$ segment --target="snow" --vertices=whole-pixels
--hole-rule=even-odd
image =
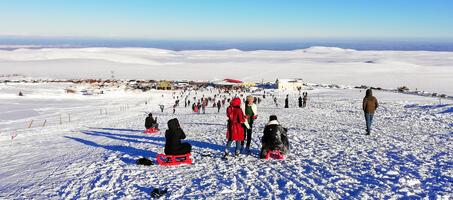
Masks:
[[[32,77],[69,78],[110,78],[112,70],[117,78],[142,79],[191,80],[210,80],[217,79],[222,80],[227,77],[248,81],[274,81],[278,78],[301,78],[309,82],[355,86],[364,85],[393,89],[402,86],[406,86],[413,90],[441,93],[453,95],[453,52],[405,51],[361,51],[331,47],[312,47],[305,49],[286,51],[271,51],[267,50],[243,51],[235,49],[225,50],[200,50],[178,51],[148,48],[56,48],[0,50],[0,74],[12,74],[17,73]]]
[[[174,102],[171,91],[153,91],[146,93],[116,91],[98,96],[83,96],[62,93],[64,85],[54,83],[37,85],[19,84],[9,84],[1,88],[0,101],[10,104],[19,103],[17,107],[7,107],[11,113],[34,110],[34,117],[19,114],[17,118],[7,118],[8,114],[1,114],[1,123],[25,122],[30,119],[43,120],[48,115],[71,112],[73,116],[72,122],[51,123],[44,127],[36,126],[29,129],[22,126],[11,128],[7,124],[0,127],[0,199],[149,199],[153,188],[169,189],[166,198],[255,199],[325,199],[348,199],[425,198],[452,199],[452,148],[453,118],[451,112],[441,112],[452,108],[453,101],[444,99],[440,107],[437,98],[425,97],[377,91],[373,91],[381,105],[376,114],[372,134],[366,137],[363,115],[360,109],[364,91],[353,89],[315,89],[309,91],[308,108],[295,108],[298,95],[294,92],[274,91],[281,103],[289,93],[291,109],[276,108],[270,96],[258,105],[258,118],[254,127],[251,156],[242,155],[238,158],[221,159],[225,143],[226,119],[224,107],[219,114],[214,108],[208,108],[207,114],[193,114],[189,108],[178,107],[175,114],[171,113],[170,105]],[[141,157],[154,158],[164,150],[166,121],[175,117],[179,119],[187,137],[187,141],[193,145],[192,157],[195,164],[174,167],[150,166],[137,166],[134,161]],[[291,147],[291,152],[285,161],[257,159],[263,129],[270,114],[276,114],[283,125],[288,128]],[[162,131],[155,135],[142,134],[144,121],[147,112],[153,112],[158,118]],[[25,88],[25,98],[7,95],[18,88]],[[167,105],[164,114],[157,110],[160,103]],[[196,95],[212,96],[216,93],[204,91]],[[100,108],[108,108],[108,114],[99,113]],[[45,90],[47,95],[37,95]]]

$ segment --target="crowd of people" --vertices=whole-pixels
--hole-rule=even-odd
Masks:
[[[194,96],[192,105],[188,94],[184,99],[184,107],[192,106],[192,111],[196,113],[206,113],[206,107],[212,103],[212,108],[217,108],[217,113],[228,103],[230,104],[226,109],[227,122],[226,139],[226,143],[224,153],[224,157],[228,157],[230,154],[229,150],[233,142],[235,142],[235,148],[234,155],[237,156],[241,153],[250,154],[251,143],[253,135],[253,128],[255,120],[258,118],[258,109],[256,104],[261,103],[261,98],[254,97],[250,95],[241,100],[242,95],[236,95],[232,98],[227,98],[227,95],[221,95],[220,93],[210,97],[202,97],[198,100]],[[271,115],[263,131],[263,136],[261,139],[261,145],[260,158],[265,158],[268,152],[278,150],[281,154],[285,155],[289,153],[290,148],[288,136],[288,130],[281,125],[276,115]],[[179,124],[179,120],[175,118],[168,121],[168,128],[165,133],[166,142],[165,145],[165,154],[170,155],[181,155],[190,153],[192,148],[190,144],[181,141],[187,137]],[[364,112],[367,136],[371,133],[371,129],[374,113],[378,107],[378,101],[372,94],[372,90],[368,89],[364,98],[362,107]],[[147,129],[152,128],[158,128],[157,118],[153,118],[152,113],[145,119],[145,126]],[[298,107],[304,108],[307,104],[308,97],[308,93],[304,92],[298,98]],[[284,108],[289,108],[289,95],[286,95]],[[173,108],[173,114],[176,108],[179,104],[179,97],[173,97],[177,99]],[[276,105],[278,107],[277,97],[271,94]],[[163,105],[159,105],[162,112],[163,112]],[[263,99],[267,98],[264,91]],[[183,93],[179,95],[182,97]]]

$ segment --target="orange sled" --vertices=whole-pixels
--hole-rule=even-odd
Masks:
[[[172,155],[158,154],[156,159],[158,164],[158,165],[167,166],[172,166],[184,164],[192,164],[192,160],[190,158],[191,154],[189,152],[188,154],[180,155]]]

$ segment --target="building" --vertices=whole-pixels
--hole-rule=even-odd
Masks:
[[[303,88],[303,80],[301,79],[277,79],[276,82],[277,89],[286,90],[298,90]]]
[[[157,89],[160,90],[171,90],[173,89],[172,85],[170,81],[166,81],[162,80],[158,82],[157,85]]]

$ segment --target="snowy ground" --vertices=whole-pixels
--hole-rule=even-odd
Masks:
[[[453,194],[453,149],[452,138],[453,130],[452,101],[444,101],[439,105],[438,99],[375,91],[381,105],[375,116],[374,131],[371,136],[364,136],[364,122],[360,106],[364,91],[354,90],[334,90],[319,89],[309,92],[310,98],[306,109],[295,108],[296,95],[291,94],[291,109],[276,108],[271,99],[267,98],[258,106],[259,116],[254,129],[253,155],[225,160],[220,159],[225,143],[226,119],[224,108],[219,114],[211,107],[206,114],[192,114],[189,108],[180,107],[174,115],[169,108],[163,113],[158,112],[158,104],[165,102],[168,108],[173,100],[170,92],[154,91],[150,94],[144,95],[126,93],[110,100],[130,105],[127,109],[113,111],[103,115],[99,113],[79,111],[77,106],[71,107],[78,117],[70,123],[58,124],[14,131],[2,129],[0,138],[0,199],[76,199],[80,198],[97,199],[148,199],[153,188],[165,188],[169,191],[166,198],[215,198],[219,199],[278,198],[298,199],[303,198],[328,199],[407,197],[425,197],[451,199]],[[187,135],[187,141],[193,145],[193,156],[194,164],[176,167],[146,166],[135,166],[135,160],[141,157],[155,158],[156,154],[163,152],[164,138],[163,131],[155,135],[142,134],[144,117],[146,111],[153,111],[161,123],[162,130],[166,129],[166,121],[175,117],[179,119]],[[264,126],[270,114],[276,114],[283,125],[289,129],[291,153],[285,161],[264,161],[256,158]],[[99,104],[86,104],[96,110]],[[281,104],[285,94],[278,93]],[[80,101],[91,102],[84,98]],[[108,102],[107,96],[102,102]],[[11,134],[17,136],[11,140]]]
[[[251,51],[241,51],[236,49],[224,50],[202,50],[176,51],[148,48],[81,48],[19,49],[12,51],[0,50],[0,74],[21,74],[32,77],[61,78],[110,78],[113,70],[116,78],[140,79],[191,80],[195,79],[206,80],[233,78],[249,81],[274,81],[278,78],[302,78],[308,82],[357,86],[364,85],[393,89],[402,86],[406,86],[413,90],[441,93],[453,96],[453,52],[405,51],[360,51],[330,47],[311,47],[311,48],[289,51],[269,51],[265,50]]]

